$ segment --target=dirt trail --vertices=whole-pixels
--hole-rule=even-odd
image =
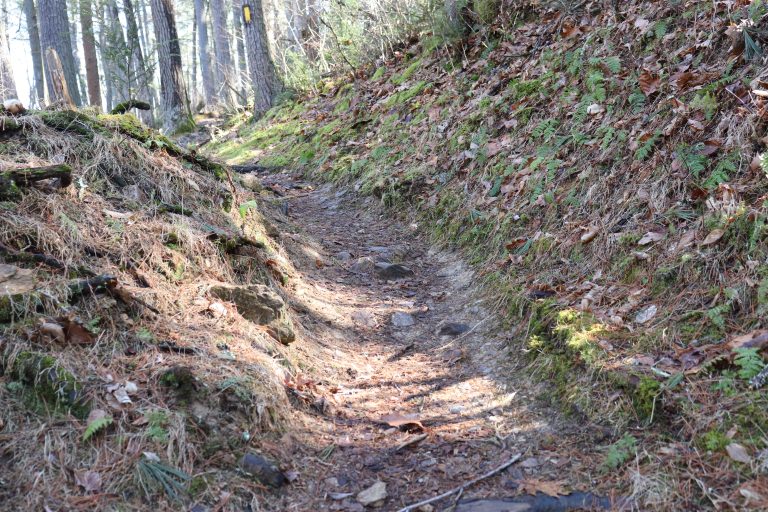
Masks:
[[[284,243],[289,249],[301,276],[296,280],[292,306],[307,334],[328,351],[329,360],[320,359],[308,373],[328,376],[321,389],[338,388],[336,393],[296,392],[307,400],[297,435],[286,436],[274,449],[285,465],[298,472],[298,478],[264,507],[269,510],[364,510],[356,495],[378,481],[385,482],[387,497],[379,510],[397,510],[461,485],[519,455],[519,461],[503,472],[465,490],[457,510],[480,510],[479,505],[466,503],[473,498],[523,496],[540,491],[553,493],[592,489],[590,467],[597,467],[600,455],[582,450],[585,439],[593,447],[596,429],[563,422],[557,414],[534,404],[538,388],[518,375],[507,352],[498,318],[480,298],[474,273],[454,255],[432,249],[419,237],[420,228],[382,216],[372,201],[358,202],[347,193],[326,187],[314,188],[297,177],[287,173],[261,175],[264,184],[283,194],[289,221],[282,226]],[[413,275],[397,281],[380,280],[372,267],[377,260],[399,263],[413,270]],[[393,428],[380,420],[391,414],[413,415],[425,428]],[[455,496],[419,510],[452,510],[460,496]],[[415,320],[412,326],[393,326],[395,312],[403,324]],[[440,336],[440,331],[468,329],[464,332]],[[497,507],[482,510],[511,510]]]

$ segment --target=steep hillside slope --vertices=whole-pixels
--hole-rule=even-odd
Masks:
[[[103,116],[85,112],[44,111],[0,118],[0,404],[0,510],[145,510],[150,501],[157,510],[178,510],[182,503],[219,502],[223,485],[242,489],[230,501],[241,508],[264,486],[242,471],[241,458],[281,435],[294,419],[285,382],[300,373],[299,369],[333,357],[308,339],[299,321],[292,320],[287,302],[296,285],[295,272],[283,244],[277,241],[280,231],[261,216],[271,208],[271,199],[240,185],[225,167],[186,151],[158,133],[142,127],[134,116]]]
[[[438,37],[428,37],[350,82],[327,83],[325,94],[282,105],[257,124],[233,124],[232,130],[216,133],[209,150],[236,164],[256,162],[265,167],[289,167],[373,196],[403,215],[415,209],[417,222],[438,241],[462,248],[481,271],[508,324],[509,357],[524,363],[535,377],[551,384],[549,397],[575,415],[610,426],[625,439],[612,463],[636,477],[635,493],[649,506],[673,500],[674,493],[699,495],[701,505],[761,507],[768,494],[761,468],[766,464],[767,401],[761,390],[762,350],[768,341],[763,318],[768,304],[766,232],[768,180],[762,160],[768,87],[762,64],[768,11],[764,2],[625,2],[618,12],[600,9],[600,2],[578,4],[570,10],[544,10],[528,13],[532,21],[500,24],[461,43],[445,46]]]

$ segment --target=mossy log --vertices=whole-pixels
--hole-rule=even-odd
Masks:
[[[130,99],[130,100],[120,103],[109,112],[113,115],[118,114],[124,114],[132,109],[144,110],[146,111],[151,110],[151,106],[148,102],[134,99]]]
[[[0,172],[0,177],[13,183],[18,187],[29,187],[34,183],[42,180],[58,178],[62,188],[69,186],[72,182],[72,171],[71,167],[65,164],[59,164],[57,165],[29,168],[16,169]]]
[[[80,280],[73,282],[69,285],[69,302],[88,292],[94,293],[105,292],[117,286],[118,281],[116,277],[111,275],[101,275]]]

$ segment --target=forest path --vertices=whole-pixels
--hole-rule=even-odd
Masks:
[[[329,510],[362,511],[382,486],[373,487],[373,497],[358,494],[380,482],[387,484],[384,501],[375,504],[379,510],[395,511],[459,486],[513,459],[518,459],[508,469],[444,500],[414,510],[500,511],[505,510],[575,510],[586,498],[576,490],[589,490],[601,454],[583,452],[582,445],[594,446],[594,435],[607,436],[603,431],[562,421],[557,413],[541,407],[534,398],[541,390],[515,369],[496,316],[479,296],[476,276],[456,255],[431,248],[419,235],[420,229],[383,215],[372,200],[362,201],[327,186],[315,188],[296,175],[287,172],[260,175],[263,184],[277,193],[289,220],[282,236],[300,275],[295,281],[292,307],[305,333],[326,350],[328,357],[318,357],[309,375],[328,375],[323,383],[295,381],[295,394],[306,412],[294,430],[273,449],[299,477],[265,507],[270,510],[303,511]],[[511,503],[469,502],[474,498],[537,494],[536,507],[522,509]],[[383,279],[380,272],[404,272],[388,264],[401,264],[414,273],[400,278]],[[546,495],[571,494],[560,500]],[[556,508],[538,508],[546,503]]]

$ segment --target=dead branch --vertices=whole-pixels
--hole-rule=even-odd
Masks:
[[[429,499],[410,505],[409,505],[397,511],[400,512],[410,512],[415,509],[438,501],[457,493],[463,493],[465,489],[483,480],[491,477],[503,471],[516,462],[521,458],[522,454],[517,454],[503,464],[489,472],[449,491]]]

